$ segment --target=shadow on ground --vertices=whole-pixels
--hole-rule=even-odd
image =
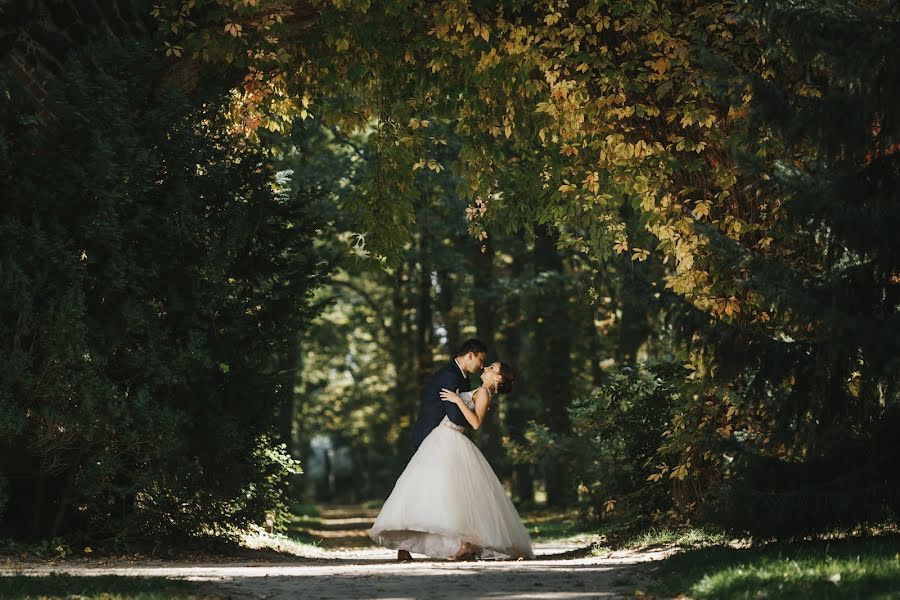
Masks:
[[[96,598],[114,598],[150,600],[192,600],[202,598],[205,584],[190,581],[168,579],[164,577],[136,577],[107,575],[93,576],[76,576],[60,574],[40,576],[0,576],[0,600],[14,600],[60,598],[75,598],[89,600]]]
[[[381,571],[375,564],[354,569],[330,569],[320,572],[315,569],[306,569],[304,575],[280,575],[270,574],[258,583],[246,578],[226,578],[210,583],[209,592],[231,598],[251,597],[257,591],[266,593],[266,598],[279,599],[296,598],[301,591],[304,598],[334,599],[343,598],[426,598],[438,600],[462,598],[506,600],[530,598],[560,599],[565,598],[604,598],[633,597],[636,592],[646,590],[646,579],[635,565],[595,565],[547,564],[541,560],[541,564],[514,563],[498,564],[480,563],[464,566],[442,563],[391,565]]]

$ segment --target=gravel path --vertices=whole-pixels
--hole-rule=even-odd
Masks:
[[[420,559],[410,563],[396,563],[394,551],[364,546],[361,542],[357,547],[329,549],[326,545],[307,556],[297,556],[296,560],[190,563],[157,561],[127,562],[71,561],[55,565],[6,563],[0,567],[0,575],[13,573],[35,575],[54,573],[90,575],[152,576],[202,581],[205,594],[221,599],[358,599],[369,598],[392,599],[437,599],[480,598],[495,600],[586,598],[623,598],[643,595],[655,561],[665,557],[666,551],[622,551],[591,557],[582,543],[536,543],[537,559],[527,561],[482,561],[459,563],[443,560]],[[350,521],[329,524],[345,538],[352,529]],[[365,529],[367,520],[360,518],[355,527]]]

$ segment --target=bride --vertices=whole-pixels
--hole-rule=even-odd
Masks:
[[[410,552],[433,557],[451,557],[456,560],[469,560],[479,556],[483,558],[533,558],[534,554],[529,536],[514,506],[482,453],[463,433],[463,428],[446,417],[426,437],[397,481],[392,492],[382,508],[369,534],[379,545],[400,550],[400,556],[408,560]],[[442,399],[457,405],[471,426],[476,430],[482,424],[491,401],[497,394],[510,392],[514,376],[511,366],[497,361],[483,370],[481,387],[471,392],[456,393],[445,388],[439,393]]]

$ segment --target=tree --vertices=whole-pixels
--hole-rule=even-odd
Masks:
[[[649,476],[673,479],[681,510],[702,506],[734,480],[728,447],[754,450],[777,460],[799,460],[813,451],[834,456],[834,438],[874,439],[896,404],[896,241],[886,232],[895,230],[896,125],[890,106],[896,74],[887,52],[896,45],[897,28],[892,2],[832,1],[816,7],[793,3],[610,1],[487,4],[448,0],[436,3],[323,1],[290,9],[270,1],[235,6],[212,0],[191,5],[173,2],[160,11],[161,27],[192,56],[215,63],[221,55],[249,71],[237,114],[263,116],[242,121],[243,125],[279,127],[279,115],[316,112],[345,131],[373,127],[376,160],[354,213],[371,252],[396,261],[408,239],[419,168],[437,168],[443,139],[432,126],[450,127],[461,143],[453,167],[469,205],[470,230],[477,239],[550,224],[561,248],[587,257],[593,271],[608,263],[622,276],[622,262],[643,263],[625,287],[644,295],[643,281],[665,281],[669,346],[687,368],[683,404],[675,409]],[[632,362],[647,332],[641,323],[649,311],[626,292],[615,299],[624,307],[618,359]],[[865,40],[844,45],[851,50],[841,57],[836,40]],[[859,223],[885,224],[875,234]]]
[[[168,73],[152,48],[137,42],[108,40],[72,49],[43,106],[34,104],[17,82],[3,79],[0,178],[6,194],[0,213],[0,289],[7,300],[2,309],[2,337],[9,341],[2,354],[0,385],[1,470],[9,500],[0,525],[6,535],[31,537],[73,534],[94,542],[232,532],[281,505],[285,477],[297,467],[276,444],[274,415],[295,375],[283,365],[297,336],[313,313],[308,298],[325,272],[311,241],[318,222],[307,194],[292,194],[279,182],[269,158],[256,148],[235,144],[221,109],[228,91],[209,81],[190,98],[164,85]]]
[[[896,283],[900,254],[894,233],[900,226],[900,157],[896,153],[900,132],[894,113],[899,68],[892,59],[900,28],[887,3],[830,2],[819,5],[755,4],[753,18],[769,25],[763,40],[767,71],[746,76],[752,92],[747,136],[736,150],[746,191],[778,218],[751,249],[739,246],[729,239],[717,239],[719,270],[738,275],[740,308],[712,338],[710,353],[717,353],[718,378],[732,380],[744,435],[735,468],[734,491],[725,510],[729,524],[767,534],[793,534],[884,519],[900,508],[900,482],[891,466],[900,455],[894,432],[900,409],[898,346],[900,292]],[[748,503],[756,503],[757,509],[741,513]],[[826,501],[812,501],[828,489]],[[729,354],[726,349],[738,346],[742,352]]]

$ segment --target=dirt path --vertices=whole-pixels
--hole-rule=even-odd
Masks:
[[[537,559],[528,561],[483,561],[464,563],[424,559],[409,563],[396,563],[394,552],[372,546],[364,534],[377,512],[355,507],[331,507],[310,525],[309,534],[321,534],[321,547],[293,560],[273,562],[256,561],[192,564],[163,562],[121,563],[72,562],[54,566],[35,564],[3,565],[0,574],[18,573],[38,575],[54,572],[76,575],[160,576],[205,582],[204,591],[213,597],[233,599],[308,599],[417,598],[440,599],[477,598],[496,600],[633,597],[646,591],[649,572],[655,566],[651,563],[665,556],[665,552],[619,552],[592,557],[582,545],[570,543],[536,543]]]
[[[372,548],[376,547],[373,541],[368,537],[367,532],[374,522],[379,512],[378,508],[369,508],[359,505],[326,505],[318,507],[319,515],[295,526],[295,531],[318,540],[320,547],[324,549],[341,549]]]

